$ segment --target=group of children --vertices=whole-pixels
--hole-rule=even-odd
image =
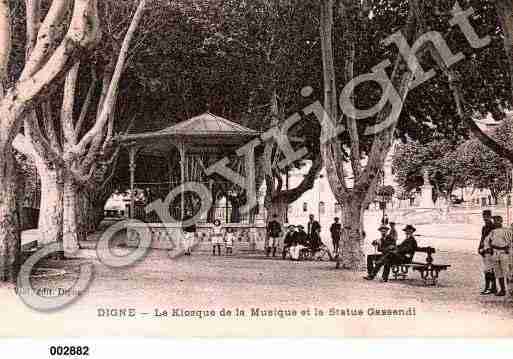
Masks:
[[[216,248],[219,256],[221,255],[221,245],[225,245],[225,252],[227,256],[233,254],[233,246],[235,239],[235,235],[232,228],[222,228],[220,220],[216,219],[214,222],[214,227],[213,227],[211,240],[213,248],[213,255],[216,256]]]

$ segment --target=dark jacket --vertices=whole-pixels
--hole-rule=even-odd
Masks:
[[[478,253],[483,256],[484,256],[484,243],[485,239],[495,228],[496,227],[492,224],[494,223],[486,223],[482,228],[481,238],[480,241],[478,249]]]
[[[330,228],[331,235],[332,239],[336,240],[340,240],[341,232],[341,223],[333,223]]]
[[[304,230],[300,230],[296,233],[295,234],[295,239],[296,243],[306,246],[308,245],[308,238],[306,233]]]
[[[268,223],[268,228],[267,226],[268,231],[268,235],[271,237],[279,237],[281,234],[281,227],[280,223],[275,220],[273,220]]]
[[[321,229],[319,222],[314,220],[313,222],[308,221],[307,227],[308,233],[308,237],[310,237],[317,236]]]
[[[382,253],[386,252],[386,251],[390,250],[390,247],[392,247],[396,246],[396,242],[391,235],[386,235],[384,239],[382,238],[379,239],[378,242],[377,250]]]
[[[294,242],[296,237],[297,232],[293,231],[295,232],[287,232],[286,237],[285,235],[284,242],[285,246],[289,246],[293,245]]]
[[[396,251],[397,254],[410,258],[408,259],[412,259],[418,247],[417,240],[413,237],[407,237],[402,243],[397,246]]]

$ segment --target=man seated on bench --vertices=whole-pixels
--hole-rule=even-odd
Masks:
[[[371,254],[367,255],[367,271],[369,275],[374,271],[374,267],[376,262],[381,259],[384,254],[393,249],[395,249],[396,244],[396,240],[391,236],[388,233],[389,228],[385,225],[381,225],[377,230],[381,233],[381,237],[377,240],[373,241],[372,244],[376,249],[376,251],[380,253]]]
[[[291,260],[299,261],[301,258],[301,253],[303,250],[307,250],[308,238],[303,226],[299,225],[298,227],[297,225],[298,231],[295,233],[293,245],[289,248]]]
[[[381,268],[384,266],[382,276],[383,282],[387,282],[391,267],[393,265],[407,264],[411,262],[418,247],[417,242],[413,235],[416,230],[412,225],[407,225],[403,230],[406,234],[406,239],[394,249],[391,250],[382,256],[381,259],[376,262],[376,266],[370,274],[364,278],[368,280],[373,280]]]

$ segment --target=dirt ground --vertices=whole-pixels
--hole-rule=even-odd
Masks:
[[[442,273],[437,287],[426,287],[416,272],[403,281],[367,281],[363,279],[365,273],[336,270],[333,262],[295,262],[265,258],[262,254],[213,257],[206,253],[196,253],[171,260],[166,251],[153,250],[138,264],[122,269],[108,268],[96,259],[95,242],[88,242],[81,256],[88,259],[69,260],[64,264],[49,262],[42,264],[49,267],[62,267],[67,273],[34,280],[35,287],[45,288],[65,288],[77,278],[78,264],[89,261],[94,263],[95,276],[87,292],[70,307],[51,313],[40,313],[26,307],[14,293],[12,287],[0,286],[0,300],[8,310],[3,316],[5,325],[0,326],[0,336],[31,335],[72,335],[225,336],[296,336],[300,335],[329,336],[513,336],[513,305],[510,299],[479,295],[480,283],[480,258],[475,252],[477,240],[474,229],[452,226],[445,228],[425,226],[418,229],[420,246],[432,245],[436,247],[435,262],[451,264],[451,269]],[[100,316],[107,310],[132,308],[136,313],[134,317]],[[382,309],[398,310],[415,315],[378,315]],[[208,313],[190,313],[198,310],[214,311],[213,316]]]

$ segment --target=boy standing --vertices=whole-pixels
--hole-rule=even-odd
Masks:
[[[233,247],[235,236],[235,235],[232,228],[227,228],[226,234],[225,237],[225,241],[226,255],[232,255],[233,253]]]
[[[273,256],[274,258],[276,254],[276,250],[280,245],[280,238],[282,234],[282,230],[281,225],[278,221],[278,217],[277,214],[273,214],[273,218],[268,224],[267,230],[268,232],[268,236],[270,239],[271,244],[272,243]],[[266,247],[266,255],[269,256],[271,250],[271,246]]]
[[[330,229],[333,246],[333,252],[336,256],[338,254],[342,228],[341,227],[341,223],[339,223],[339,217],[335,217],[334,219],[334,223],[331,225]]]
[[[478,249],[478,253],[481,255],[483,264],[483,269],[485,281],[485,287],[481,294],[484,295],[494,294],[497,292],[495,275],[493,269],[493,265],[491,255],[485,247],[486,242],[485,241],[489,234],[494,230],[494,226],[492,218],[492,214],[490,210],[484,210],[482,213],[482,217],[485,224],[482,228],[481,237]]]
[[[509,254],[511,249],[512,239],[512,234],[510,230],[503,227],[503,220],[501,216],[494,216],[493,219],[495,228],[486,239],[485,248],[490,254],[490,258],[492,263],[495,276],[499,283],[500,290],[496,294],[496,296],[505,296],[506,292],[505,287],[505,279],[506,275],[509,271]]]

